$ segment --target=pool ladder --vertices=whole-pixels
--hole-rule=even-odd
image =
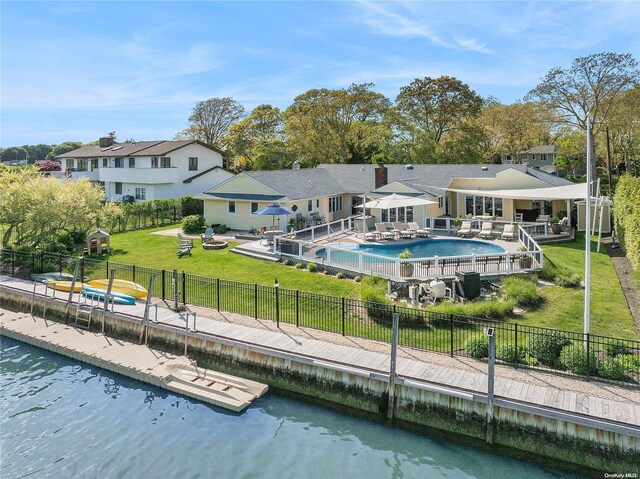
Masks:
[[[76,307],[75,322],[75,326],[84,329],[89,330],[90,328],[91,321],[94,310],[100,310],[100,298],[101,294],[97,293],[85,292],[78,301]],[[108,303],[111,303],[112,309],[113,311],[114,304],[113,297],[109,295],[104,300],[107,304],[106,309],[108,309]]]

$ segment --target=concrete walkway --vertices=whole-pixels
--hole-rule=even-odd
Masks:
[[[282,324],[280,329],[275,328],[275,323],[228,313],[222,313],[202,308],[191,308],[199,313],[196,325],[188,324],[191,332],[212,336],[212,340],[233,340],[319,361],[388,374],[390,360],[388,344],[367,340],[363,340]],[[626,387],[538,371],[517,369],[499,365],[496,369],[496,396],[584,416],[611,421],[636,428],[640,438],[640,390],[632,387]],[[454,358],[441,354],[401,347],[398,363],[398,374],[405,377],[459,390],[484,394],[487,390],[486,363],[466,358]],[[184,328],[186,316],[160,306],[158,310],[158,322]],[[0,275],[0,285],[31,292],[33,288],[33,282]],[[114,311],[142,318],[144,306],[139,303],[134,306],[116,306]],[[44,285],[37,285],[38,293],[44,293]]]

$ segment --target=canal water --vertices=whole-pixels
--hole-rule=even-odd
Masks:
[[[242,414],[235,414],[169,393],[145,384],[3,337],[0,341],[0,475],[3,479],[28,477],[75,478],[301,478],[534,478],[538,479],[574,477],[511,458],[478,450],[442,439],[436,439],[268,393]]]

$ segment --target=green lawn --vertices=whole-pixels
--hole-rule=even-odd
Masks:
[[[272,286],[276,277],[281,287],[338,296],[358,297],[359,285],[351,280],[336,278],[293,268],[279,264],[230,253],[230,249],[238,243],[230,243],[228,248],[221,250],[203,250],[199,239],[195,239],[191,256],[184,256],[180,259],[176,255],[176,237],[149,234],[150,232],[167,229],[167,225],[163,227],[122,233],[116,233],[111,236],[111,247],[112,251],[110,255],[92,255],[93,258],[107,259],[122,263],[161,269],[183,271],[194,274],[250,283],[255,283]]]
[[[165,227],[113,234],[111,238],[112,253],[98,258],[129,264],[169,270],[175,269],[189,273],[249,283],[255,283],[272,286],[276,276],[282,288],[353,298],[359,298],[361,286],[353,281],[324,275],[230,253],[233,242],[227,250],[205,251],[200,246],[200,240],[196,239],[192,255],[180,258],[176,257],[175,237],[148,234]],[[638,338],[632,319],[611,261],[603,247],[600,253],[595,253],[596,243],[592,244],[592,287],[591,332],[595,334],[625,338]],[[523,324],[581,332],[583,327],[583,289],[550,286],[538,290],[545,300],[540,307],[510,320]],[[545,260],[554,263],[559,270],[584,276],[584,236],[580,234],[575,242],[555,245],[544,246]],[[385,327],[376,326],[383,337],[387,332]],[[333,315],[327,307],[327,321],[331,322]]]
[[[592,239],[591,268],[591,308],[590,331],[595,334],[625,338],[639,339],[634,324],[612,262],[606,252],[605,248],[601,247],[600,253],[595,252],[597,243]],[[543,305],[536,310],[524,314],[518,322],[525,324],[555,328],[579,332],[583,331],[584,288],[562,288],[553,286],[539,289],[540,294],[544,299]],[[562,271],[579,274],[584,279],[584,235],[578,235],[575,242],[544,246],[545,261],[549,261]]]

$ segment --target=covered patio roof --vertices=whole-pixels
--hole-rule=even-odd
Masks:
[[[564,200],[585,199],[587,195],[587,183],[560,186],[523,189],[482,190],[448,188],[445,190],[469,195],[491,197],[496,197],[506,199],[543,200]]]

